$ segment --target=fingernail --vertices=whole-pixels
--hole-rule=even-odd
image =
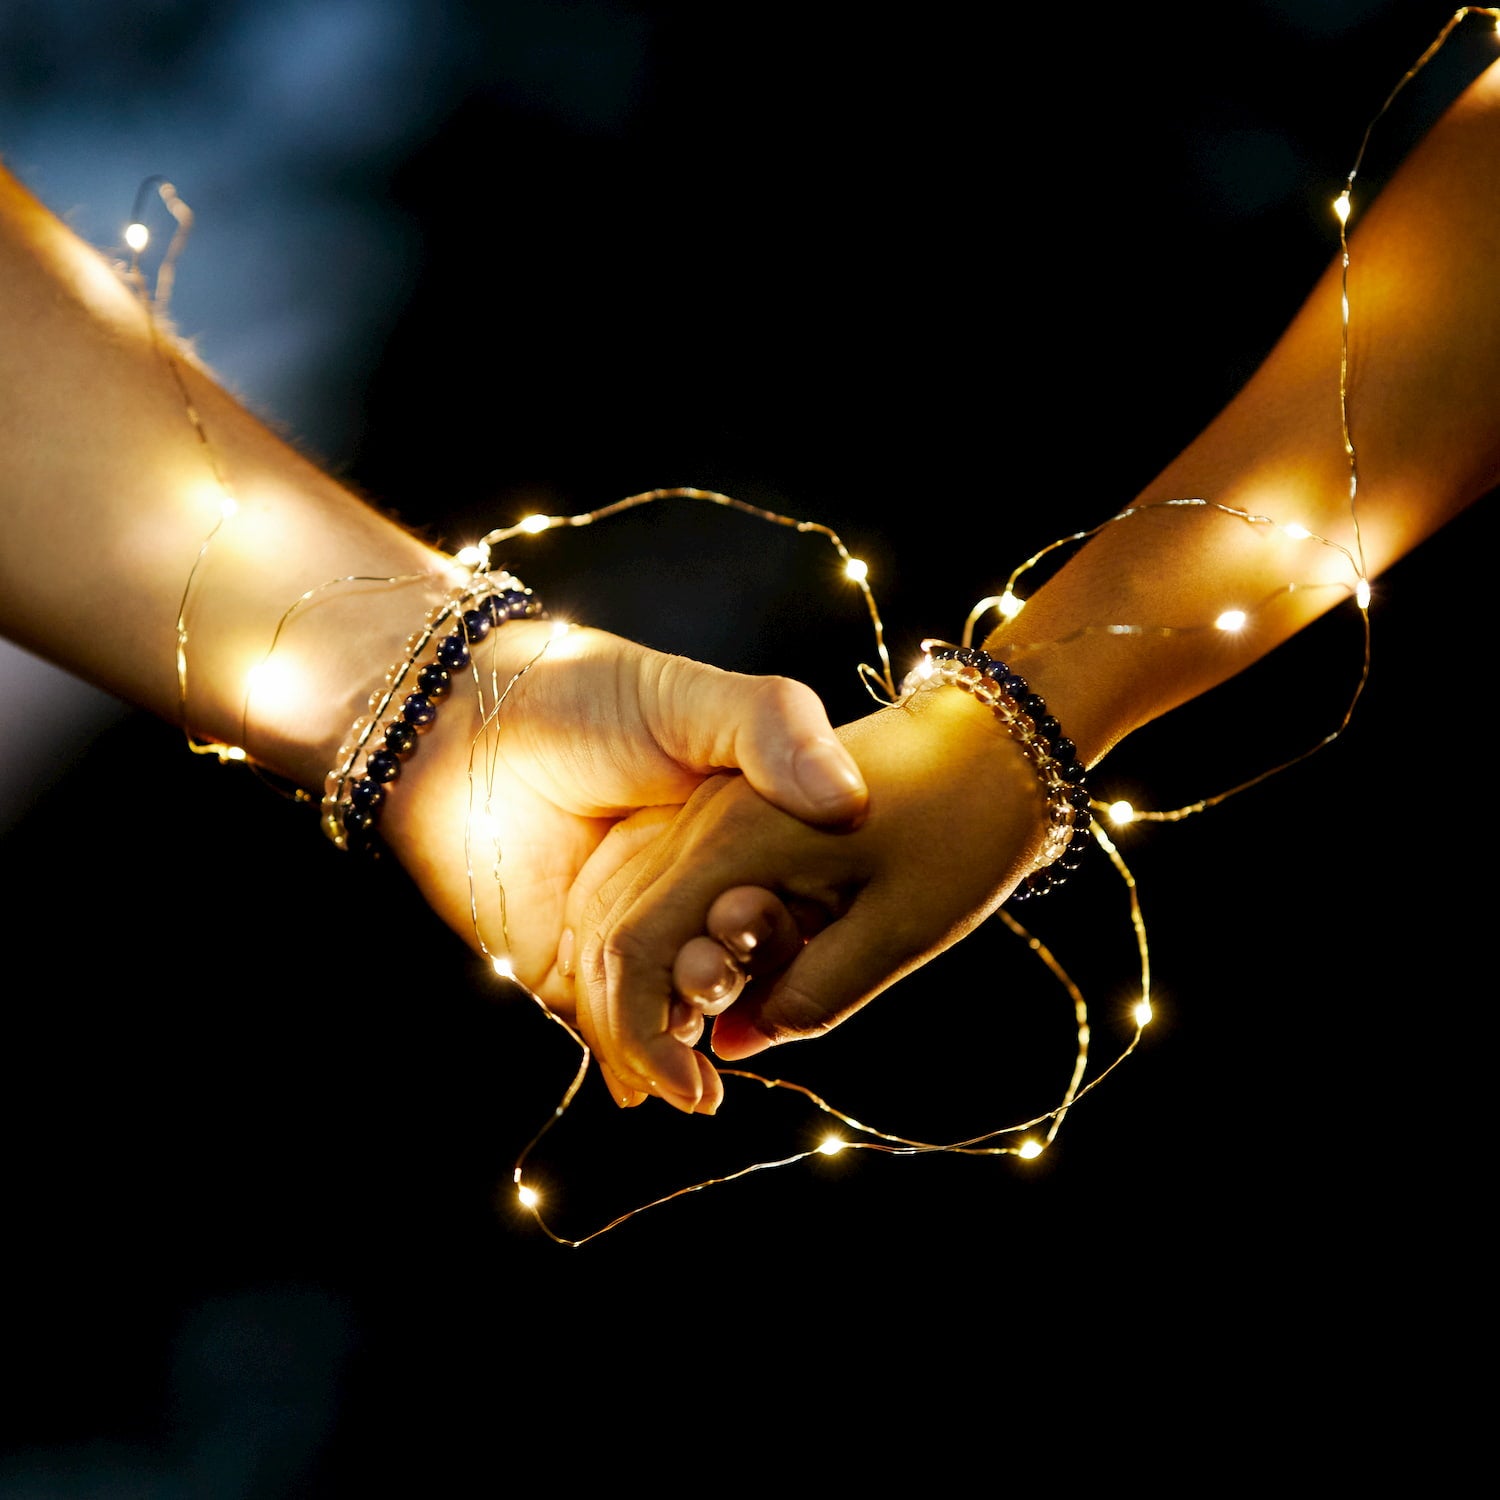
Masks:
[[[571,928],[565,928],[560,936],[557,953],[557,968],[560,975],[565,978],[572,978],[575,943],[575,937]]]
[[[651,1088],[666,1104],[683,1113],[692,1114],[697,1111],[701,1096],[692,1096],[667,1091],[655,1080],[651,1080]]]
[[[852,759],[837,741],[824,737],[800,748],[794,756],[793,773],[799,787],[812,803],[820,806],[843,807],[866,796],[866,786]]]

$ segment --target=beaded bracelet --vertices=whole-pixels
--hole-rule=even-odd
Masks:
[[[1046,799],[1047,831],[1043,849],[1010,899],[1014,901],[1041,895],[1063,883],[1083,861],[1084,841],[1073,836],[1091,825],[1090,797],[1084,785],[1087,770],[1077,758],[1076,747],[1065,735],[1040,694],[1033,692],[1027,680],[980,648],[947,646],[930,640],[923,642],[924,658],[903,683],[900,702],[925,686],[952,685],[964,690],[989,707],[1032,764]]]
[[[388,786],[399,777],[403,763],[415,753],[419,737],[435,722],[439,705],[451,690],[453,674],[469,665],[470,647],[507,620],[544,616],[544,607],[528,588],[507,572],[476,571],[456,596],[430,612],[422,628],[408,640],[406,657],[386,673],[383,686],[370,695],[368,713],[355,721],[325,782],[321,819],[324,834],[341,849],[373,855],[378,849],[378,825]],[[439,642],[430,660],[423,661],[433,637],[457,616],[457,624]],[[415,684],[392,714],[392,705],[414,677]]]

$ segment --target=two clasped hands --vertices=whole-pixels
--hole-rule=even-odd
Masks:
[[[724,1090],[711,1056],[738,1062],[773,1044],[827,1032],[885,987],[966,933],[1005,898],[1041,843],[1044,804],[1033,770],[987,711],[956,690],[927,691],[834,731],[812,689],[785,678],[747,678],[585,628],[544,652],[513,687],[485,753],[507,917],[505,941],[518,978],[585,1037],[617,1102],[631,1106],[654,1094],[683,1112],[714,1113]],[[476,938],[464,831],[473,807],[468,764],[477,719],[467,719],[456,700],[389,800],[382,833],[435,908],[468,940]],[[532,662],[550,626],[522,620],[493,633],[483,670],[503,679]]]

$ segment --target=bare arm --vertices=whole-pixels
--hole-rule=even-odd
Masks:
[[[454,562],[320,470],[237,402],[148,312],[116,272],[2,169],[0,173],[0,632],[56,664],[203,737],[243,746],[257,763],[319,796],[347,731],[432,608],[455,594]],[[380,830],[433,907],[465,938],[511,960],[517,975],[552,1004],[570,1001],[555,975],[563,895],[612,827],[640,809],[678,805],[709,771],[737,766],[770,796],[814,819],[857,818],[865,789],[812,691],[786,679],[740,677],[586,629],[524,679],[502,720],[484,726],[475,690],[482,681],[506,682],[542,650],[548,627],[526,618],[494,630],[400,777]],[[471,857],[470,747],[486,731],[486,791],[504,858],[506,902],[499,901],[490,864]],[[276,641],[277,690],[257,686],[246,713],[247,682]],[[502,911],[483,932],[472,913],[476,887],[485,912]]]
[[[984,643],[1039,690],[1090,767],[1132,731],[1235,675],[1349,595],[1358,578],[1351,555],[1372,578],[1500,481],[1500,191],[1500,63],[1473,84],[1412,153],[1351,230],[1348,416],[1360,474],[1356,539],[1340,410],[1342,271],[1335,260],[1256,374],[1207,429],[1136,498],[1139,507],[1193,496],[1276,520],[1278,526],[1250,526],[1210,508],[1147,508],[1099,532]],[[942,688],[904,708],[883,710],[843,730],[871,782],[870,818],[856,833],[829,838],[800,830],[729,783],[710,784],[691,801],[674,833],[601,886],[575,892],[576,920],[592,934],[579,972],[580,1016],[597,1050],[630,1086],[692,1108],[709,1084],[707,1059],[688,1055],[704,1015],[716,1012],[713,1048],[729,1060],[830,1029],[908,971],[954,943],[1010,895],[1040,843],[1041,797],[1014,740],[966,694]],[[725,949],[750,955],[752,979],[726,1010]],[[1231,607],[1248,612],[1244,630],[1219,632],[1211,622]],[[1346,550],[1321,546],[1279,529],[1292,522]],[[1110,634],[1115,624],[1173,627],[1173,633]],[[781,901],[743,899],[751,886],[774,891]]]

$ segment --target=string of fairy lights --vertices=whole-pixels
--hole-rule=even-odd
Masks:
[[[470,822],[464,845],[476,945],[498,976],[525,989],[547,1019],[564,1028],[579,1050],[579,1061],[557,1105],[517,1156],[511,1175],[516,1200],[548,1239],[579,1247],[651,1208],[755,1173],[853,1149],[913,1157],[937,1153],[1034,1159],[1048,1149],[1070,1110],[1135,1052],[1153,1015],[1150,947],[1135,878],[1105,826],[1182,821],[1269,779],[1335,741],[1348,726],[1370,675],[1370,594],[1358,513],[1360,470],[1350,424],[1350,224],[1354,185],[1376,126],[1404,89],[1468,17],[1488,17],[1500,37],[1500,7],[1460,6],[1390,92],[1369,124],[1333,209],[1338,226],[1341,275],[1338,410],[1348,477],[1347,503],[1354,544],[1346,547],[1291,520],[1242,510],[1195,495],[1127,507],[1094,527],[1056,539],[1014,567],[999,592],[977,601],[965,620],[958,644],[971,647],[978,623],[992,612],[1011,621],[1025,608],[1020,581],[1043,560],[1149,510],[1190,510],[1256,529],[1270,529],[1309,547],[1333,550],[1347,574],[1346,591],[1361,620],[1363,649],[1352,693],[1337,723],[1301,752],[1213,795],[1174,808],[1141,809],[1121,800],[1090,799],[1095,816],[1090,833],[1125,886],[1139,969],[1128,1034],[1114,1056],[1090,1077],[1090,1022],[1084,994],[1052,951],[1002,907],[995,915],[1037,958],[1071,1001],[1076,1049],[1065,1087],[1056,1105],[1024,1119],[954,1141],[932,1142],[889,1131],[856,1118],[803,1084],[736,1068],[719,1068],[720,1075],[799,1095],[824,1129],[802,1149],[679,1186],[578,1236],[563,1236],[547,1220],[540,1176],[528,1172],[544,1141],[572,1107],[586,1077],[592,1054],[582,1036],[521,982],[510,960],[500,847],[477,851],[472,834],[493,840],[485,813],[495,788],[494,735],[516,682],[540,665],[569,628],[562,623],[529,662],[503,682],[470,664],[480,726],[470,747]],[[187,387],[170,339],[158,329],[169,300],[174,269],[192,223],[191,211],[168,180],[155,176],[142,183],[124,238],[130,253],[126,275],[146,311],[155,348],[170,371],[221,500],[218,517],[201,541],[181,597],[176,624],[176,672],[181,719],[192,751],[255,765],[246,751],[258,674],[253,669],[245,684],[240,745],[200,740],[189,729],[189,626],[204,559],[238,511],[233,487]],[[594,525],[631,509],[668,500],[697,501],[745,513],[761,521],[823,538],[839,556],[843,576],[860,590],[873,631],[878,665],[859,664],[858,675],[877,702],[889,706],[902,701],[866,566],[831,528],[759,507],[714,491],[682,487],[645,491],[578,515],[532,515],[492,531],[451,558],[455,578],[484,579],[495,548],[549,531]],[[1124,635],[1179,635],[1199,631],[1237,632],[1269,599],[1249,608],[1236,605],[1194,626],[1123,622],[1085,625],[1079,631]],[[148,284],[140,258],[151,237],[143,215],[154,192],[176,223],[153,283]],[[314,599],[350,584],[398,584],[411,580],[344,577],[305,591],[286,609],[259,664],[266,666],[298,611]],[[499,905],[499,947],[485,940],[479,919],[481,896],[491,889]]]

